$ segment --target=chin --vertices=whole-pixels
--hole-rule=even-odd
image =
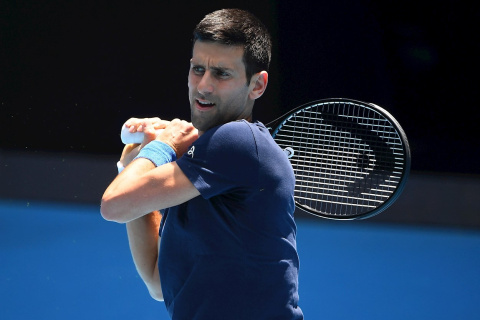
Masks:
[[[197,119],[196,118],[192,116],[191,121],[192,124],[197,130],[205,132],[209,128],[207,123],[204,121]]]

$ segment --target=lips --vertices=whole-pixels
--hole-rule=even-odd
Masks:
[[[215,105],[215,104],[209,101],[205,100],[196,99],[196,104],[195,104],[197,109],[201,111],[206,111],[212,109]]]

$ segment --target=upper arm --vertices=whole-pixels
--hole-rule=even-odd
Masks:
[[[155,168],[151,167],[150,170],[142,170],[143,166],[152,166],[152,163],[146,159],[138,159],[130,165],[117,177],[118,183],[115,180],[105,193],[102,199],[102,214],[105,219],[120,222],[126,222],[137,218],[150,212],[178,205],[187,201],[199,195],[199,192],[175,162],[168,163]]]

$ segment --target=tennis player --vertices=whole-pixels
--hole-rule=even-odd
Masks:
[[[132,118],[126,123],[131,132],[143,131],[146,137],[141,145],[126,145],[119,163],[125,168],[108,187],[102,199],[101,212],[105,219],[126,224],[130,248],[138,271],[154,300],[163,300],[172,319],[223,319],[304,319],[298,303],[298,275],[299,261],[296,248],[296,227],[293,216],[295,206],[293,196],[295,180],[292,168],[285,154],[277,145],[263,124],[252,119],[252,112],[255,100],[262,96],[267,86],[271,49],[270,35],[262,23],[248,12],[236,9],[218,10],[206,16],[195,28],[188,83],[192,123],[179,120],[167,121],[156,118],[142,119]],[[165,129],[157,136],[154,129]]]

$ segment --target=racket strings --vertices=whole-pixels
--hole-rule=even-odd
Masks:
[[[275,136],[275,140],[282,148],[291,147],[295,150],[295,157],[290,159],[296,176],[295,199],[300,206],[331,216],[351,216],[360,215],[381,205],[390,197],[400,182],[404,164],[402,142],[393,126],[377,111],[349,103],[330,102],[311,106],[291,115],[283,124]]]

